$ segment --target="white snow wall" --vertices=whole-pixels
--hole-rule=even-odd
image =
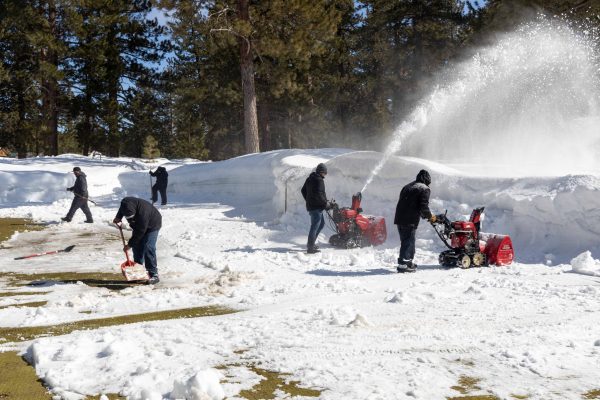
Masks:
[[[600,178],[592,175],[572,175],[548,178],[494,178],[467,176],[437,163],[414,158],[392,157],[363,194],[363,208],[366,214],[381,215],[386,218],[388,230],[387,247],[398,247],[398,237],[392,220],[399,192],[403,185],[411,181],[422,167],[428,169],[433,176],[431,206],[433,213],[440,213],[447,209],[450,219],[467,218],[473,207],[486,206],[485,232],[511,234],[516,250],[517,260],[527,262],[566,262],[588,249],[596,258],[600,258]],[[336,199],[341,206],[349,206],[352,194],[360,190],[374,166],[381,158],[381,152],[354,152],[338,149],[284,150],[249,155],[221,162],[190,164],[170,169],[168,194],[170,203],[177,207],[206,203],[218,203],[232,206],[229,216],[242,216],[258,222],[279,221],[289,229],[307,230],[308,218],[300,192],[303,182],[318,162],[326,162],[329,171],[326,181],[328,197]],[[70,175],[36,169],[34,164],[26,170],[0,170],[0,207],[15,207],[33,202],[47,204],[72,195],[63,189]],[[87,166],[80,158],[77,162],[88,174],[88,180],[92,182],[91,193],[104,207],[117,207],[120,196],[131,195],[149,199],[150,181],[147,170],[132,171],[132,165],[102,165],[105,177],[118,173],[118,180],[103,183],[97,175],[99,163]],[[427,223],[422,224],[417,236],[430,241],[441,250],[441,244]]]
[[[515,246],[517,260],[525,262],[566,262],[583,251],[590,250],[596,257],[600,257],[600,192],[600,178],[588,175],[541,178],[494,178],[465,176],[457,171],[436,163],[414,158],[392,157],[363,195],[363,208],[366,214],[381,215],[386,218],[388,233],[387,247],[398,247],[398,238],[393,221],[396,202],[402,186],[411,181],[422,167],[428,169],[432,175],[431,209],[435,213],[443,213],[447,208],[450,219],[466,219],[473,207],[486,206],[484,231],[511,235]],[[315,165],[292,165],[285,160],[293,156],[303,155],[326,159],[329,172],[325,180],[328,197],[333,198],[343,207],[350,204],[352,194],[360,190],[372,169],[381,158],[381,154],[374,152],[325,151],[321,150],[282,150],[265,153],[249,155],[221,162],[183,166],[170,171],[168,196],[174,201],[188,203],[219,203],[233,206],[230,216],[243,216],[258,222],[278,220],[299,230],[309,223],[299,188]],[[138,172],[120,174],[121,183],[129,194],[137,192],[147,196],[148,190]],[[441,243],[427,223],[423,222],[418,234],[421,238],[430,239],[442,250]]]

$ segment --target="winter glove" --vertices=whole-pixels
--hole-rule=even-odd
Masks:
[[[437,217],[434,215],[432,215],[429,220],[431,223],[435,223],[437,221]]]
[[[114,218],[113,221],[113,223],[118,224],[122,223],[121,222],[121,220],[117,218]]]
[[[74,188],[68,188],[65,190],[70,191],[71,191],[72,193],[73,189]]]

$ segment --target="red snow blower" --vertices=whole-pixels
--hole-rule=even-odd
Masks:
[[[512,264],[514,256],[514,250],[511,239],[508,235],[493,234],[480,232],[480,230],[484,207],[473,209],[469,221],[451,221],[447,218],[446,213],[436,216],[436,220],[432,225],[442,241],[449,249],[439,254],[439,264],[445,267],[458,267],[466,269],[474,266],[495,265],[499,266]]]
[[[351,207],[341,207],[332,199],[330,208],[327,212],[330,221],[332,222],[331,227],[336,233],[330,237],[329,242],[332,246],[346,249],[359,247],[372,246],[376,246],[384,243],[387,237],[386,227],[384,218],[379,216],[371,216],[362,214],[361,202],[362,196],[360,191],[352,196],[352,202]]]

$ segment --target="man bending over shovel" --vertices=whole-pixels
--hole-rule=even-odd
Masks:
[[[124,251],[133,250],[134,260],[136,263],[144,265],[149,275],[149,284],[155,284],[159,282],[159,278],[157,266],[156,243],[158,235],[162,222],[162,217],[158,210],[147,201],[133,197],[125,197],[121,202],[120,207],[113,221],[115,224],[119,224],[124,216],[133,230],[132,236],[124,247]]]

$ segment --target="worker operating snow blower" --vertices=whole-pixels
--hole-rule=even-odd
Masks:
[[[447,218],[446,213],[438,215],[431,223],[441,240],[449,248],[439,254],[439,264],[445,267],[458,267],[466,269],[475,266],[495,265],[499,266],[512,264],[514,256],[514,250],[511,238],[507,235],[484,233],[480,231],[482,222],[484,218],[484,207],[474,208],[468,221],[451,221]]]
[[[330,203],[330,207],[327,211],[328,218],[330,222],[330,227],[337,233],[330,237],[329,242],[332,246],[340,248],[350,248],[379,245],[385,242],[387,235],[386,227],[384,218],[380,216],[376,216],[364,215],[361,208],[362,194],[359,192],[352,196],[352,200],[351,207],[346,207],[340,208],[338,204],[333,199]]]

